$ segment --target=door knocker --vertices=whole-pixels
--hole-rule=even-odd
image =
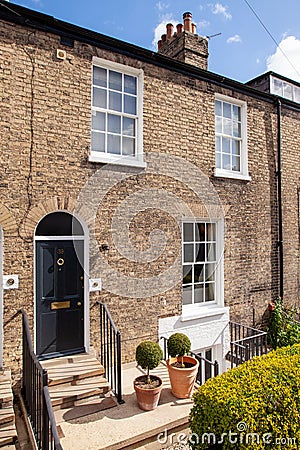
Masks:
[[[57,264],[60,266],[62,266],[64,263],[65,262],[63,258],[59,258],[57,261]]]

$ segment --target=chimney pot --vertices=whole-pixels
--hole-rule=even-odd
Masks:
[[[184,27],[184,31],[190,32],[191,34],[192,30],[192,14],[189,12],[185,12],[183,15]]]
[[[166,34],[162,34],[164,35],[161,35],[161,39],[163,43],[166,42]]]
[[[197,27],[195,23],[192,23],[192,33],[195,34],[196,34],[196,29]]]
[[[158,51],[161,49],[162,45],[162,40],[159,40],[157,46],[158,44]]]
[[[166,26],[166,30],[167,30],[166,36],[167,40],[170,40],[173,34],[173,28],[174,28],[172,23],[168,23]]]
[[[181,34],[183,29],[183,25],[181,24],[177,24],[176,28],[177,30],[177,34]]]

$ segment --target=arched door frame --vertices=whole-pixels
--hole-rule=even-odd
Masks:
[[[36,353],[36,329],[37,331],[36,322],[37,319],[36,314],[36,300],[37,302],[36,293],[37,287],[36,272],[37,274],[36,265],[36,243],[37,241],[82,240],[84,243],[84,314],[84,347],[86,352],[89,352],[90,348],[90,312],[89,289],[89,231],[85,222],[76,213],[72,213],[67,210],[54,210],[44,215],[37,224],[34,231],[34,349]],[[82,227],[83,231],[83,235],[75,236],[76,235],[70,236],[36,236],[36,231],[39,224],[44,218],[51,214],[57,212],[66,213],[76,218]]]

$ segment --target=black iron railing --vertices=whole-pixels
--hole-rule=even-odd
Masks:
[[[256,356],[260,356],[267,353],[267,333],[263,331],[244,325],[233,322],[229,322],[231,343],[230,341],[230,352],[227,352],[226,359],[231,362],[231,368],[239,365],[251,359]]]
[[[118,403],[124,403],[122,396],[122,379],[121,366],[122,361],[121,352],[121,334],[117,329],[106,305],[102,302],[98,302],[100,309],[100,359],[105,371],[105,375],[109,382],[112,390],[116,395]]]
[[[201,385],[205,383],[208,379],[217,376],[219,373],[219,365],[218,361],[211,361],[202,356],[202,354],[198,352],[198,353],[191,351],[190,355],[197,359],[199,362],[199,366],[196,380],[197,384]],[[167,347],[167,343],[168,339],[163,336],[160,338],[163,342],[163,358],[165,362],[169,357]]]
[[[52,408],[48,387],[48,380],[47,371],[43,369],[34,352],[29,327],[27,313],[23,310],[19,310],[22,314],[23,363],[22,386],[22,394],[35,438],[37,448],[41,450],[62,450],[58,435],[56,424]]]
[[[218,361],[211,361],[202,356],[201,353],[198,353],[190,352],[191,355],[198,360],[199,364],[198,372],[197,375],[196,382],[200,385],[204,384],[209,378],[216,377],[219,373],[219,365]]]

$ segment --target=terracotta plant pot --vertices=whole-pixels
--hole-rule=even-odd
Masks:
[[[162,379],[157,376],[151,375],[151,380],[155,379],[159,381],[159,386],[153,389],[146,389],[142,388],[136,384],[137,381],[141,381],[145,379],[145,375],[137,377],[134,381],[134,387],[136,394],[138,405],[141,409],[147,411],[152,410],[156,408],[158,404],[162,388]]]
[[[167,364],[171,386],[172,393],[175,397],[180,398],[190,398],[193,392],[194,385],[198,371],[199,363],[196,358],[189,356],[183,356],[183,363],[188,363],[193,364],[193,367],[189,367],[181,368],[172,366],[173,363],[180,362],[181,364],[182,358],[180,357],[170,358],[167,360]]]

